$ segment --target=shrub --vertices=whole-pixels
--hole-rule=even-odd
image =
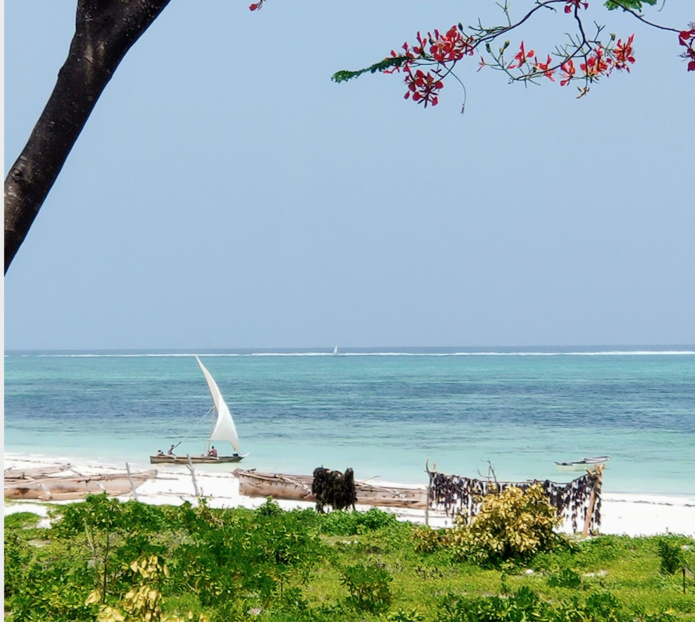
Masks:
[[[578,589],[581,585],[581,576],[575,571],[569,568],[564,568],[557,573],[551,574],[548,578],[547,582],[550,587],[561,587],[573,589]]]
[[[433,553],[440,549],[445,541],[445,537],[442,531],[433,529],[427,526],[422,526],[414,529],[412,536],[415,546],[415,551],[422,553]]]
[[[23,529],[36,527],[41,518],[39,515],[31,512],[17,512],[17,513],[6,515],[4,518],[4,523],[5,529]]]
[[[399,522],[395,515],[383,511],[376,508],[372,508],[366,512],[352,512],[340,510],[332,512],[328,514],[320,516],[320,526],[321,532],[325,534],[346,536],[360,534],[398,526]]]
[[[378,613],[387,610],[391,603],[392,597],[389,585],[393,578],[386,569],[374,564],[358,564],[345,569],[340,583],[347,587],[350,594],[348,601],[358,610]]]
[[[553,531],[560,523],[555,508],[548,503],[541,485],[533,485],[525,491],[511,486],[500,493],[485,497],[481,510],[470,526],[457,526],[448,534],[449,545],[457,559],[474,561],[481,564],[497,565],[502,562],[527,560],[537,552],[556,548],[563,539]]]
[[[674,574],[686,565],[685,553],[679,541],[668,537],[663,537],[658,540],[658,553],[660,560],[660,569],[663,574]]]

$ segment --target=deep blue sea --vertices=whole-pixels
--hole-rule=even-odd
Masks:
[[[358,478],[425,484],[425,460],[442,471],[467,476],[486,474],[491,463],[499,480],[552,479],[565,482],[574,475],[558,472],[553,462],[611,454],[603,490],[611,492],[695,494],[695,347],[635,350],[626,348],[438,349],[347,350],[334,357],[331,350],[263,352],[240,351],[197,353],[217,382],[236,420],[242,451],[251,453],[241,465],[265,471],[309,474],[318,465],[341,470],[352,466]],[[5,452],[92,460],[113,464],[147,465],[148,455],[186,438],[177,452],[201,453],[209,430],[210,395],[200,369],[191,353],[106,352],[80,353],[7,352],[5,356]],[[231,450],[217,444],[221,454]]]

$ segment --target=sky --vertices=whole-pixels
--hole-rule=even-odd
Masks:
[[[623,39],[634,31],[637,61],[630,74],[614,74],[577,100],[575,87],[509,85],[502,74],[478,69],[474,58],[457,72],[466,86],[466,111],[461,115],[464,90],[452,79],[444,87],[438,107],[425,109],[405,99],[401,76],[367,75],[342,85],[330,82],[334,71],[368,66],[422,31],[501,18],[492,1],[356,0],[345,4],[315,0],[268,0],[262,11],[251,13],[247,2],[174,0],[129,52],[104,92],[6,277],[4,288],[5,349],[191,349],[451,346],[636,345],[695,344],[695,212],[692,201],[695,74],[686,72],[674,34],[655,31],[621,15],[596,12]],[[20,152],[53,87],[74,30],[74,0],[5,0],[5,174]],[[561,11],[510,37],[514,50],[521,39],[545,53],[563,40],[568,18]],[[650,15],[654,21],[683,28],[695,18],[691,4],[672,0]]]

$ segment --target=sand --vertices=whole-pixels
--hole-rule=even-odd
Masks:
[[[668,534],[680,534],[695,538],[695,495],[675,496],[663,496],[609,493],[602,494],[602,534],[624,534],[632,536]],[[185,465],[158,465],[157,476],[138,487],[134,497],[142,502],[155,505],[180,505],[186,501],[197,503],[193,479],[189,470]],[[209,506],[219,508],[232,508],[237,507],[256,508],[264,503],[266,499],[246,497],[239,494],[239,481],[229,472],[217,472],[195,465],[195,477],[199,494],[205,497]],[[13,455],[4,457],[4,468],[29,469],[67,464],[67,460],[54,460]],[[48,510],[52,504],[32,501],[6,501],[4,505],[4,515],[22,511],[32,512],[44,517],[40,524],[48,526]],[[70,462],[71,471],[84,475],[115,472],[125,472],[125,463],[120,469],[83,460]],[[421,524],[425,523],[425,511],[384,507],[384,511],[395,513],[399,519]],[[451,526],[451,520],[440,513],[430,512],[429,523],[434,527]],[[285,510],[314,506],[312,502],[277,500],[278,505]],[[367,511],[368,506],[358,506],[358,510]],[[119,498],[125,501],[133,496],[126,495]]]

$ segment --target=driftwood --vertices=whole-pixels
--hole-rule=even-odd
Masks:
[[[271,496],[276,499],[316,502],[316,496],[312,493],[313,475],[291,475],[276,473],[265,473],[252,470],[235,469],[234,474],[239,481],[239,490],[241,495],[253,497],[266,497]],[[384,507],[393,507],[422,509],[426,508],[426,493],[424,488],[414,487],[378,486],[365,482],[355,481],[356,504]]]

